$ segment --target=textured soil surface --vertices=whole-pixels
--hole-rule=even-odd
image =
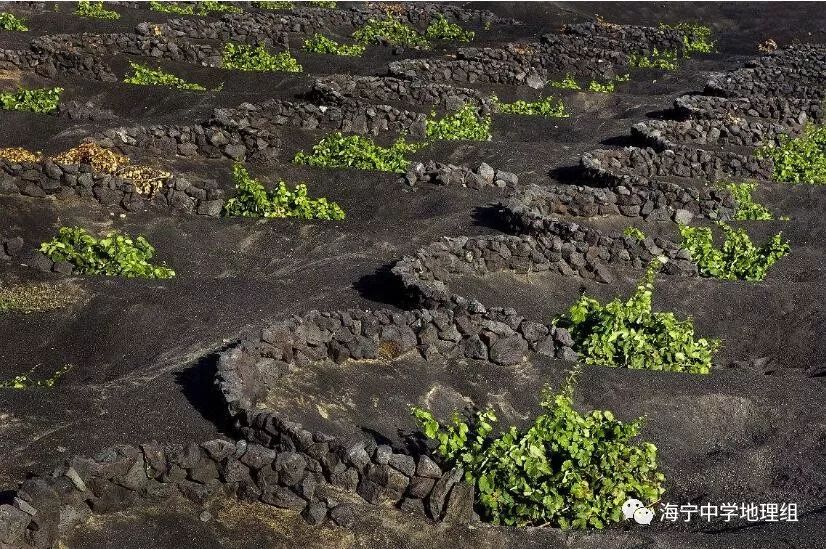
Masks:
[[[307,181],[311,194],[337,201],[347,213],[345,221],[241,220],[182,214],[161,207],[132,212],[85,197],[57,198],[0,194],[0,237],[21,236],[29,249],[52,237],[60,226],[79,225],[99,233],[112,228],[145,235],[178,276],[167,281],[72,276],[40,272],[15,260],[0,263],[0,286],[69,279],[85,293],[83,300],[57,311],[30,314],[0,313],[0,382],[32,369],[43,377],[68,363],[73,366],[52,388],[0,389],[0,503],[5,503],[27,474],[45,475],[69,455],[93,455],[114,444],[152,441],[186,443],[234,436],[225,406],[214,385],[217,355],[245,330],[311,310],[406,308],[410,305],[390,270],[396,261],[445,236],[502,234],[496,206],[512,189],[406,184],[397,174],[297,166],[290,162],[296,151],[309,148],[329,131],[283,126],[277,159],[248,164],[257,179]],[[762,184],[756,197],[789,220],[744,225],[756,241],[782,230],[793,250],[758,284],[666,276],[658,277],[654,308],[694,318],[698,334],[723,339],[710,377],[586,367],[577,387],[577,406],[612,410],[623,420],[647,415],[643,436],[657,445],[670,502],[794,501],[802,508],[800,522],[713,528],[703,524],[610,527],[606,532],[570,533],[548,528],[503,529],[435,523],[363,502],[353,527],[310,526],[295,512],[229,497],[212,501],[207,509],[183,499],[92,517],[60,541],[67,548],[440,547],[766,547],[826,548],[826,308],[826,193],[821,187]],[[569,119],[495,115],[490,142],[440,142],[413,158],[474,167],[482,163],[517,174],[520,186],[571,183],[582,152],[631,144],[631,125],[666,115],[678,95],[702,91],[711,73],[736,69],[759,54],[757,44],[772,37],[781,47],[794,42],[826,43],[826,9],[814,3],[669,3],[517,2],[460,4],[525,22],[477,30],[477,45],[501,47],[600,16],[613,23],[655,26],[662,22],[698,21],[713,28],[718,51],[684,61],[677,71],[638,70],[612,94],[563,92]],[[415,354],[394,359],[312,364],[269,395],[274,408],[295,417],[311,430],[369,431],[400,447],[414,430],[408,407],[427,405],[445,416],[462,407],[493,405],[503,424],[523,425],[537,411],[540,387],[557,387],[572,363],[555,358],[535,358],[514,368],[459,359],[430,364]],[[50,78],[31,72],[0,71],[0,88],[62,86],[65,100],[90,101],[115,117],[96,121],[0,110],[0,147],[23,147],[53,155],[103,130],[119,127],[194,124],[209,117],[214,108],[303,96],[316,78],[334,74],[387,75],[389,63],[407,58],[446,57],[454,44],[427,53],[374,46],[361,59],[314,55],[295,50],[304,73],[241,73],[162,59],[159,65],[188,80],[223,89],[198,94],[60,74]],[[491,306],[512,307],[529,319],[546,323],[567,310],[582,290],[602,300],[631,294],[642,271],[611,266],[611,284],[556,274],[503,272],[452,279],[449,290]],[[1,7],[27,15],[29,33],[0,33],[0,49],[20,49],[36,36],[63,33],[132,32],[141,21],[162,22],[174,16],[120,5],[121,20],[110,22],[75,17],[69,4]],[[231,161],[139,151],[132,157],[196,179],[215,179],[222,189],[232,189]],[[554,91],[518,86],[461,83],[504,100],[533,99]],[[590,226],[619,230],[632,223],[654,234],[677,235],[674,224],[606,217],[589,220]],[[107,60],[121,80],[133,55],[116,54]],[[430,107],[411,103],[401,107],[426,114]],[[396,135],[386,131],[376,140],[389,143]]]

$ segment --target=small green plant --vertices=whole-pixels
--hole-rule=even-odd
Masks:
[[[683,56],[688,57],[694,53],[710,53],[714,50],[715,44],[711,39],[711,29],[707,26],[695,23],[682,22],[672,25],[661,23],[659,28],[666,29],[674,29],[684,34],[683,39]]]
[[[500,113],[538,116],[542,116],[550,118],[565,118],[569,116],[561,99],[557,99],[551,96],[532,102],[527,102],[523,100],[518,100],[511,103],[502,103],[495,95],[491,97],[492,102]]]
[[[492,523],[511,526],[546,525],[568,528],[600,528],[623,520],[622,505],[629,498],[640,499],[645,505],[653,505],[664,492],[664,476],[658,469],[656,445],[646,442],[637,443],[633,440],[640,434],[643,418],[626,423],[616,419],[611,411],[596,410],[583,414],[574,408],[573,395],[576,372],[573,372],[559,393],[555,394],[545,387],[541,401],[542,411],[524,433],[512,426],[497,436],[492,436],[497,419],[491,409],[477,413],[471,422],[463,421],[456,413],[449,424],[442,425],[430,411],[413,407],[412,412],[426,437],[438,443],[437,453],[448,465],[461,467],[465,472],[465,481],[475,486],[476,502],[484,518]]]
[[[260,182],[251,177],[246,169],[240,164],[234,164],[233,173],[237,191],[236,197],[228,199],[224,207],[224,215],[230,217],[249,217],[282,218],[292,217],[303,219],[343,220],[346,215],[337,203],[329,201],[325,198],[312,199],[308,197],[306,184],[298,184],[292,192],[284,181],[280,181],[276,190],[268,192]]]
[[[653,68],[671,71],[677,70],[678,66],[677,57],[677,53],[673,51],[669,51],[665,50],[661,52],[656,48],[654,48],[652,54],[649,56],[641,54],[632,53],[629,57],[629,66],[636,68]]]
[[[290,1],[259,1],[257,2],[253,2],[254,6],[261,9],[274,10],[288,10],[294,8],[294,2]]]
[[[287,51],[274,54],[270,54],[263,45],[255,46],[226,43],[223,54],[223,68],[247,71],[270,71],[293,72],[302,72],[303,68],[291,54]]]
[[[759,158],[770,158],[773,162],[773,178],[777,181],[795,183],[826,185],[826,126],[809,124],[804,128],[799,136],[779,135],[777,146],[773,144],[764,146],[755,151],[755,155]]]
[[[243,11],[240,7],[236,6],[229,2],[222,2],[215,0],[199,0],[198,2],[190,4],[183,4],[176,2],[171,2],[149,1],[150,10],[165,13],[181,15],[208,15],[212,13],[239,13]]]
[[[436,113],[432,112],[426,123],[426,134],[429,139],[442,140],[469,140],[486,141],[491,139],[491,129],[492,119],[490,115],[484,116],[479,115],[476,108],[471,103],[467,103],[455,112],[440,119],[436,119]]]
[[[21,374],[9,380],[0,380],[0,389],[27,389],[35,387],[42,388],[52,388],[60,378],[73,368],[71,364],[67,364],[56,370],[49,378],[43,379],[35,379],[32,376],[37,367],[33,368],[26,374]]]
[[[692,260],[697,263],[699,271],[702,276],[726,280],[762,281],[766,276],[769,268],[780,259],[789,253],[790,249],[788,241],[784,241],[781,233],[777,233],[762,247],[755,246],[744,229],[730,227],[726,223],[718,222],[725,238],[722,248],[714,248],[712,230],[707,227],[692,227],[681,224],[682,247],[690,253]]]
[[[310,154],[300,151],[295,155],[294,162],[298,164],[304,164],[314,166],[336,168],[354,168],[366,170],[397,172],[404,173],[409,166],[410,162],[405,156],[409,153],[413,152],[424,146],[419,143],[407,143],[403,138],[399,138],[389,147],[383,147],[377,144],[370,139],[359,135],[351,135],[345,136],[340,132],[335,132],[323,138],[314,148]]]
[[[195,10],[194,5],[190,4],[179,4],[176,2],[170,2],[150,1],[149,4],[150,10],[163,13],[182,15],[195,15]]]
[[[611,79],[604,83],[601,83],[595,80],[591,80],[588,86],[589,91],[600,93],[613,93],[616,88],[616,84],[626,82],[630,80],[630,74],[614,75]]]
[[[574,348],[585,363],[595,365],[706,374],[711,370],[713,356],[719,346],[719,341],[702,338],[695,339],[693,323],[689,320],[678,320],[672,312],[652,312],[652,300],[655,274],[659,269],[659,263],[656,259],[649,268],[633,295],[626,302],[616,299],[604,305],[583,294],[565,316],[555,319],[554,325],[568,329],[575,343]]]
[[[624,236],[633,238],[639,241],[643,241],[646,237],[644,233],[640,228],[629,226],[624,229],[623,234]]]
[[[170,73],[168,73],[159,68],[153,69],[145,65],[129,61],[134,74],[123,79],[125,83],[140,85],[150,85],[163,86],[186,90],[204,91],[206,88],[196,83],[190,83]]]
[[[746,182],[738,183],[733,183],[724,184],[724,188],[730,192],[736,203],[735,215],[734,220],[771,220],[775,219],[774,214],[762,204],[755,202],[752,195],[758,184]]]
[[[19,18],[12,13],[6,12],[0,12],[0,30],[15,31],[27,31],[30,29],[25,25],[25,21],[21,18]]]
[[[200,15],[207,15],[213,13],[242,13],[243,9],[232,2],[213,0],[199,0],[197,3]]]
[[[430,45],[429,41],[415,29],[389,15],[382,19],[370,18],[365,25],[355,31],[352,36],[356,41],[364,45],[375,44],[381,44],[398,45],[423,49],[428,49]]]
[[[579,90],[583,89],[576,81],[571,74],[567,74],[562,80],[549,82],[549,85],[554,88],[560,89]]]
[[[26,90],[20,89],[16,92],[0,92],[0,107],[5,110],[26,111],[41,113],[49,113],[57,110],[63,89],[59,87],[53,88],[46,88]]]
[[[341,44],[316,32],[313,37],[304,41],[304,50],[315,53],[326,54],[330,54],[342,56],[361,56],[364,52],[366,48],[363,44],[355,44],[349,45],[345,44]]]
[[[102,0],[96,2],[92,2],[88,0],[80,0],[74,13],[79,16],[106,20],[116,20],[120,18],[120,14],[115,11],[106,9]]]
[[[613,93],[615,90],[615,85],[613,81],[610,81],[605,83],[601,83],[595,80],[591,80],[588,87],[589,91],[600,93]]]
[[[467,31],[460,26],[450,22],[442,14],[436,14],[433,19],[425,31],[424,35],[427,39],[434,40],[439,40],[465,42],[470,42],[476,34],[472,31]]]
[[[306,3],[315,7],[322,8],[333,9],[337,7],[337,2],[333,0],[310,0]]]
[[[133,238],[115,231],[111,232],[101,239],[96,238],[80,227],[61,227],[58,236],[47,242],[41,243],[40,250],[54,262],[67,261],[73,265],[76,272],[82,274],[165,279],[175,276],[175,272],[164,265],[156,266],[148,262],[154,256],[155,250],[142,235]]]

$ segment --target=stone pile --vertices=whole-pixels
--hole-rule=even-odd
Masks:
[[[515,174],[502,170],[495,170],[486,163],[481,163],[476,169],[450,164],[444,164],[431,160],[425,163],[419,162],[414,162],[402,179],[406,184],[413,186],[424,183],[439,185],[459,185],[473,189],[479,189],[491,186],[514,189],[518,184],[518,178]]]

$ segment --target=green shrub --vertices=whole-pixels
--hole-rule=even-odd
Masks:
[[[571,74],[566,74],[565,78],[561,80],[557,81],[550,81],[549,84],[552,87],[560,89],[579,90],[583,89],[576,81]]]
[[[773,177],[776,181],[796,183],[803,183],[825,185],[826,181],[826,125],[806,125],[798,138],[785,135],[778,136],[778,145],[769,145],[759,148],[755,153],[758,158],[769,158],[774,162]]]
[[[80,0],[74,13],[79,16],[107,20],[116,20],[120,18],[120,14],[115,11],[106,9],[102,0],[97,2],[92,2],[88,0]]]
[[[290,1],[259,1],[257,2],[253,2],[253,5],[261,9],[274,10],[286,10],[294,8],[294,2]]]
[[[729,183],[723,186],[729,191],[736,202],[736,207],[734,220],[771,220],[775,219],[773,213],[763,205],[758,203],[753,200],[752,194],[756,187],[756,183]]]
[[[689,320],[678,320],[672,312],[652,312],[653,285],[658,266],[656,262],[650,266],[635,292],[626,302],[616,299],[605,305],[583,294],[566,315],[554,320],[557,326],[568,328],[575,343],[574,348],[585,363],[595,365],[706,374],[710,372],[713,356],[719,345],[718,340],[695,339],[693,323]]]
[[[600,93],[613,93],[615,90],[615,85],[613,81],[610,81],[603,84],[595,80],[591,80],[588,87],[589,91]]]
[[[252,178],[244,167],[240,164],[234,164],[233,173],[237,191],[237,196],[226,201],[223,214],[229,217],[250,217],[281,218],[294,217],[302,219],[342,220],[346,217],[344,212],[336,202],[330,202],[325,198],[312,199],[307,196],[307,186],[302,183],[297,185],[294,191],[289,190],[285,182],[280,180],[277,190],[268,192],[260,182]]]
[[[636,68],[654,68],[672,71],[677,70],[678,66],[676,52],[665,50],[661,52],[655,47],[651,56],[633,53],[629,57],[629,66]]]
[[[645,240],[646,236],[642,230],[633,226],[629,226],[624,229],[623,234],[624,236],[633,238],[639,241]]]
[[[57,110],[63,89],[59,87],[53,88],[46,88],[26,90],[21,89],[16,92],[0,92],[0,107],[5,110],[26,111],[41,113],[48,113]]]
[[[302,72],[303,68],[287,50],[273,55],[268,52],[264,46],[243,45],[226,43],[223,54],[223,67],[227,69],[233,69],[245,71],[271,71],[294,72]]]
[[[52,261],[67,261],[73,265],[76,272],[84,274],[165,279],[175,276],[175,272],[164,265],[154,266],[148,262],[154,256],[155,250],[142,235],[134,239],[116,231],[111,232],[101,239],[96,238],[80,227],[61,227],[58,236],[40,245],[40,251],[47,255]]]
[[[366,48],[363,44],[356,44],[348,45],[339,43],[316,32],[313,37],[304,41],[304,50],[315,53],[326,54],[330,54],[342,56],[359,56],[363,54]]]
[[[195,15],[195,7],[191,4],[179,4],[176,2],[170,2],[150,1],[149,4],[150,10],[164,13],[182,15]]]
[[[423,35],[428,39],[465,42],[470,42],[476,34],[472,31],[467,31],[457,24],[451,23],[442,14],[436,14]]]
[[[25,21],[21,18],[19,18],[12,13],[6,12],[0,12],[0,30],[15,31],[27,31],[30,29],[25,25]]]
[[[790,251],[789,242],[782,239],[782,233],[777,233],[762,247],[755,246],[745,230],[731,227],[725,223],[717,222],[726,237],[721,249],[714,248],[712,230],[707,227],[698,227],[680,226],[680,233],[682,237],[682,247],[687,250],[698,266],[700,275],[725,280],[735,280],[760,281],[764,279],[770,267]]]
[[[683,53],[686,58],[694,53],[711,53],[714,49],[715,44],[711,39],[711,29],[707,26],[694,23],[683,22],[671,25],[661,23],[659,28],[668,29],[674,29],[683,33]]]
[[[323,8],[332,9],[337,7],[337,2],[333,0],[310,0],[306,3],[315,7]]]
[[[183,15],[208,15],[212,13],[239,13],[243,11],[241,8],[229,2],[220,2],[216,0],[199,0],[198,2],[190,4],[182,4],[175,2],[171,2],[149,1],[150,10],[165,13]]]
[[[32,377],[36,367],[31,369],[27,374],[18,375],[9,380],[0,380],[0,389],[26,389],[35,387],[42,388],[50,388],[54,386],[56,382],[72,368],[72,364],[67,364],[56,370],[49,378],[43,379],[36,379]]]
[[[618,83],[626,82],[630,80],[630,74],[624,74],[622,75],[616,75],[606,82],[605,83],[601,83],[595,80],[591,80],[588,86],[589,91],[600,93],[613,93],[615,90],[617,82]]]
[[[438,442],[437,452],[449,465],[461,467],[465,472],[465,481],[475,486],[476,501],[483,517],[492,523],[512,526],[547,525],[565,528],[600,528],[623,520],[622,505],[628,498],[637,498],[647,505],[653,505],[664,492],[664,475],[658,470],[656,446],[648,442],[636,443],[633,439],[641,433],[642,417],[628,423],[617,420],[610,411],[595,410],[583,415],[573,407],[574,374],[557,395],[544,389],[541,403],[543,410],[524,433],[512,426],[497,437],[491,436],[497,419],[492,410],[477,413],[470,425],[455,415],[448,425],[441,425],[429,411],[414,408],[413,413],[426,437]]]
[[[444,140],[469,140],[486,141],[491,139],[490,129],[492,122],[491,116],[480,116],[472,104],[466,103],[459,110],[440,119],[436,119],[436,113],[432,112],[430,117],[426,122],[426,134],[429,139]]]
[[[370,139],[359,135],[351,135],[345,136],[340,132],[334,132],[324,138],[314,146],[310,155],[300,150],[293,159],[296,164],[304,164],[314,166],[336,168],[354,168],[366,170],[397,172],[404,173],[409,166],[410,162],[405,156],[409,153],[419,149],[422,145],[417,143],[408,143],[401,137],[389,147],[383,147],[377,144]]]
[[[198,0],[199,15],[207,15],[211,13],[242,13],[244,9],[230,2],[214,0]]]
[[[552,118],[565,118],[569,116],[561,99],[556,99],[551,96],[532,102],[527,102],[523,100],[518,100],[511,103],[503,103],[494,95],[491,99],[496,108],[500,113],[525,115],[542,116]]]
[[[398,45],[426,49],[430,47],[429,41],[413,28],[388,15],[385,19],[369,19],[365,25],[355,31],[352,36],[358,42],[365,45],[374,44],[381,44]]]
[[[130,62],[130,65],[134,71],[133,75],[124,78],[125,83],[140,85],[150,85],[165,86],[179,89],[200,91],[204,91],[206,88],[196,83],[190,83],[170,73],[168,73],[159,68],[153,69],[147,66],[138,63]]]

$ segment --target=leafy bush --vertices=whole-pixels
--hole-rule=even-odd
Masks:
[[[532,102],[527,102],[523,100],[518,100],[511,103],[501,103],[496,96],[492,96],[492,101],[498,111],[502,113],[509,114],[530,115],[554,118],[564,118],[569,116],[561,99],[556,99],[551,96]]]
[[[54,262],[67,261],[73,265],[76,272],[84,274],[161,279],[175,277],[175,272],[164,265],[154,266],[148,262],[154,256],[155,250],[142,235],[134,239],[116,231],[111,232],[101,239],[96,238],[80,227],[61,227],[58,236],[47,242],[41,243],[40,250]]]
[[[337,7],[337,2],[333,0],[310,0],[306,3],[315,7],[323,8],[332,9]]]
[[[661,52],[655,47],[651,56],[633,53],[629,57],[629,66],[637,68],[654,68],[673,71],[678,69],[678,65],[676,52],[665,50]]]
[[[428,138],[439,140],[469,140],[486,141],[491,139],[490,129],[492,122],[491,116],[480,116],[472,104],[466,103],[459,110],[440,119],[436,119],[436,113],[432,112],[430,117],[426,122],[426,134]]]
[[[711,29],[707,26],[694,23],[683,22],[671,25],[661,23],[659,28],[668,29],[674,29],[683,33],[683,54],[687,57],[694,53],[711,53],[714,49],[715,44],[711,39]]]
[[[34,387],[46,388],[50,388],[54,386],[56,382],[72,368],[72,364],[67,364],[56,370],[49,378],[43,379],[36,379],[32,377],[36,367],[31,369],[27,374],[18,375],[9,380],[0,380],[0,388],[13,389],[26,389]]]
[[[623,234],[624,236],[633,238],[639,241],[645,240],[646,237],[644,233],[641,229],[631,226],[629,226],[624,229]]]
[[[28,31],[29,29],[22,18],[19,18],[12,13],[6,12],[0,12],[0,30],[15,31]]]
[[[375,44],[381,44],[398,45],[426,49],[430,47],[429,41],[415,29],[388,15],[385,19],[370,18],[365,25],[355,31],[352,36],[356,41],[364,45]]]
[[[451,23],[442,14],[436,14],[423,35],[428,39],[433,40],[446,40],[464,42],[470,42],[476,34],[472,31],[467,31],[457,24]]]
[[[316,32],[312,38],[305,40],[304,45],[304,50],[315,53],[326,54],[330,54],[342,56],[359,56],[363,54],[366,48],[363,44],[356,44],[348,45],[339,43]]]
[[[566,74],[565,78],[559,81],[552,81],[548,83],[552,87],[560,89],[581,90],[581,87],[576,81],[571,74]]]
[[[285,182],[280,180],[278,187],[275,191],[268,192],[260,182],[252,178],[244,167],[240,164],[234,164],[233,175],[238,193],[235,197],[227,200],[223,212],[225,216],[277,218],[295,217],[302,219],[342,220],[346,217],[344,212],[336,202],[330,202],[325,198],[312,199],[307,197],[307,186],[302,183],[296,186],[294,191],[289,190]]]
[[[253,5],[261,9],[274,10],[283,10],[292,9],[294,6],[294,2],[290,1],[268,1],[266,0],[264,1],[253,2]]]
[[[212,13],[239,13],[243,11],[241,8],[229,2],[220,2],[216,0],[201,0],[192,4],[182,4],[175,2],[169,2],[149,1],[150,10],[165,13],[183,15],[208,15]]]
[[[165,86],[179,89],[190,90],[203,91],[207,88],[196,83],[190,83],[170,73],[168,73],[159,68],[153,69],[145,65],[135,63],[130,61],[130,66],[134,70],[134,74],[125,78],[124,82],[129,84]]]
[[[589,91],[600,93],[613,93],[615,90],[615,85],[613,81],[610,81],[603,84],[595,80],[591,80],[588,87]]]
[[[63,88],[57,87],[53,88],[46,88],[26,90],[21,89],[16,92],[0,92],[0,107],[5,110],[26,111],[41,113],[48,113],[57,110],[60,98]]]
[[[120,14],[115,11],[106,9],[102,0],[96,2],[92,2],[88,0],[80,0],[74,13],[79,16],[107,20],[116,20],[120,18]]]
[[[214,0],[199,0],[198,5],[200,15],[207,15],[211,13],[242,13],[243,9],[231,2]]]
[[[182,15],[193,15],[195,11],[194,5],[188,4],[179,4],[176,2],[170,2],[150,1],[149,4],[150,10],[164,13]]]
[[[820,125],[807,125],[798,137],[793,137],[786,135],[779,136],[777,146],[769,145],[759,148],[755,153],[758,158],[769,158],[774,162],[773,178],[778,181],[797,183],[817,184],[822,185],[826,184],[826,126]]]
[[[413,413],[427,438],[439,441],[437,452],[448,464],[461,467],[465,472],[465,480],[476,487],[477,502],[485,519],[494,523],[514,526],[547,525],[569,528],[602,528],[623,519],[622,506],[628,498],[636,498],[648,505],[655,503],[664,492],[664,475],[658,471],[656,446],[648,442],[636,443],[632,440],[640,434],[642,417],[627,423],[616,419],[610,411],[595,410],[583,415],[573,407],[574,374],[557,395],[545,388],[541,402],[543,411],[526,431],[521,432],[512,426],[497,437],[491,436],[497,419],[492,410],[477,413],[471,425],[455,415],[449,425],[441,425],[429,411],[414,408]]]
[[[763,247],[755,247],[745,230],[731,227],[725,223],[719,222],[720,227],[726,239],[721,249],[714,248],[712,230],[707,227],[698,227],[680,226],[680,232],[683,240],[682,247],[687,250],[698,266],[701,275],[725,280],[735,280],[760,281],[764,279],[769,268],[781,258],[788,254],[790,250],[789,241],[783,241],[781,232],[776,234]]]
[[[351,135],[345,136],[340,132],[334,132],[324,138],[314,146],[310,155],[301,150],[295,155],[294,162],[298,164],[304,164],[314,166],[336,168],[354,168],[366,170],[397,172],[404,173],[409,166],[410,162],[404,155],[417,150],[423,145],[416,143],[407,143],[403,138],[399,138],[389,147],[382,147],[370,139],[359,135]]]
[[[601,83],[595,80],[591,80],[588,87],[589,91],[600,93],[614,93],[617,82],[618,83],[626,82],[630,80],[630,74],[626,74],[622,75],[616,75],[608,81],[604,83]]]
[[[693,326],[690,320],[678,320],[672,312],[652,312],[652,299],[654,278],[659,266],[655,263],[650,266],[635,292],[626,302],[616,299],[605,305],[583,294],[565,315],[554,321],[557,326],[568,328],[575,343],[574,348],[585,363],[595,365],[706,374],[710,372],[713,356],[719,345],[718,340],[695,339]]]
[[[753,200],[752,193],[756,187],[756,183],[742,182],[744,183],[729,183],[724,186],[731,194],[736,201],[735,220],[772,220],[775,218],[772,212],[763,205],[758,203]]]
[[[243,45],[226,43],[223,54],[223,67],[227,69],[233,69],[245,71],[269,71],[302,72],[303,68],[287,50],[273,55],[268,52],[264,46]]]

